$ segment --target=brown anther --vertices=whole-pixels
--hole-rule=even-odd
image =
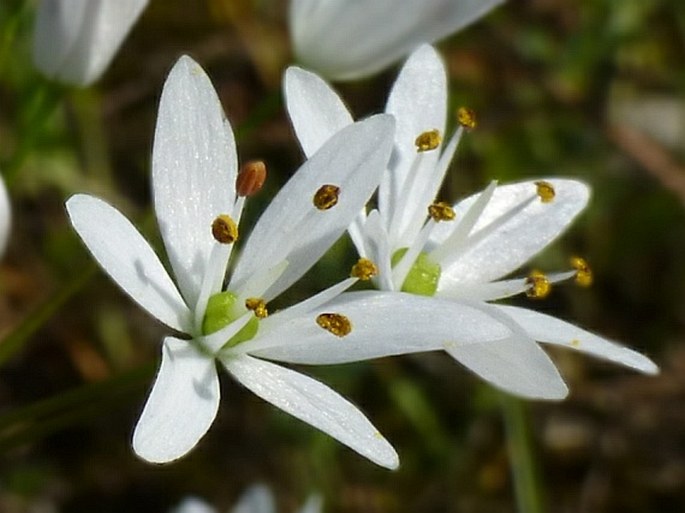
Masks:
[[[256,317],[262,319],[268,317],[268,312],[265,301],[261,298],[247,298],[245,301],[245,306],[248,310],[253,311]]]
[[[238,228],[234,220],[228,215],[224,214],[217,217],[213,222],[211,228],[214,239],[223,244],[230,244],[234,242],[238,239]]]
[[[267,173],[264,161],[254,160],[245,163],[241,168],[236,179],[236,191],[237,195],[246,197],[253,196],[261,190],[265,182]]]
[[[452,207],[448,203],[444,202],[437,202],[432,204],[428,208],[428,212],[430,216],[433,220],[437,222],[444,221],[450,221],[455,219],[456,215]]]
[[[320,210],[328,210],[338,203],[340,191],[340,187],[335,185],[327,184],[320,187],[316,192],[313,198],[313,203],[316,208]]]
[[[572,267],[576,270],[575,283],[583,287],[588,287],[592,285],[593,281],[593,273],[587,262],[582,257],[575,256],[570,259],[570,263]]]
[[[441,143],[442,139],[439,130],[434,129],[421,133],[415,140],[415,145],[417,149],[417,152],[425,152],[433,150],[437,148]]]
[[[548,296],[551,291],[551,284],[545,274],[539,271],[533,270],[526,279],[526,284],[530,287],[526,290],[526,294],[529,298],[538,299],[543,299]]]
[[[474,129],[477,125],[477,121],[475,111],[469,108],[463,107],[459,107],[457,111],[457,120],[459,124],[463,127],[468,130]]]
[[[353,266],[351,270],[350,276],[357,278],[363,281],[367,281],[378,274],[378,269],[372,260],[365,258],[360,258]]]
[[[352,329],[352,325],[349,319],[343,315],[335,313],[323,313],[317,316],[316,321],[319,326],[336,336],[343,337],[349,334]]]
[[[548,182],[544,181],[537,181],[533,183],[535,183],[537,190],[537,194],[540,198],[542,203],[548,203],[552,202],[555,197],[556,192],[552,184]]]

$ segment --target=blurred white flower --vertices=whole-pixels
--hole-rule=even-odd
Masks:
[[[488,13],[504,0],[291,0],[289,16],[291,38],[295,54],[302,65],[313,70],[333,80],[350,80],[373,74],[392,64],[407,55],[423,43],[432,43],[454,33]]]
[[[34,32],[34,62],[37,68],[48,77],[64,82],[81,86],[86,86],[94,82],[102,75],[132,27],[150,0],[41,0],[38,9]]]
[[[9,233],[11,218],[11,212],[8,194],[3,180],[0,174],[0,257],[3,254],[7,244]]]
[[[237,503],[230,511],[230,513],[277,513],[274,497],[270,489],[264,485],[259,484],[252,486],[245,491]],[[208,505],[206,502],[196,497],[188,497],[182,501],[179,505],[170,511],[170,513],[217,513],[217,510]],[[322,509],[322,499],[319,495],[313,494],[308,499],[303,506],[297,513],[321,513]]]
[[[574,180],[550,179],[497,187],[494,182],[482,193],[463,200],[454,206],[434,201],[464,129],[476,123],[472,112],[462,109],[458,112],[461,125],[447,143],[443,143],[447,112],[447,87],[444,66],[434,49],[426,45],[414,52],[403,67],[390,95],[386,111],[396,117],[395,149],[378,191],[378,207],[370,212],[362,211],[348,230],[360,254],[378,263],[379,273],[373,280],[380,290],[409,292],[439,302],[447,300],[476,306],[511,330],[511,336],[480,344],[444,344],[443,349],[460,362],[499,388],[525,397],[559,399],[567,395],[567,388],[553,363],[534,341],[550,343],[578,350],[651,374],[658,369],[647,357],[550,316],[526,309],[486,303],[523,292],[543,298],[553,282],[574,277],[581,281],[591,281],[590,270],[582,259],[574,259],[575,270],[551,276],[537,274],[516,280],[502,280],[556,239],[585,207],[589,198],[589,189],[584,183]],[[353,121],[340,99],[326,83],[314,74],[292,67],[286,76],[286,95],[288,110],[304,152],[309,156],[333,134]],[[438,338],[435,329],[424,332],[427,339]],[[459,326],[454,320],[445,317],[443,324]],[[291,361],[307,361],[306,354],[297,359]],[[344,301],[348,294],[343,294],[337,301]]]

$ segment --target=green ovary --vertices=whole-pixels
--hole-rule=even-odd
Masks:
[[[237,303],[238,298],[235,294],[229,291],[224,291],[213,295],[209,298],[204,317],[202,327],[202,334],[207,335],[216,332],[229,324],[246,312]],[[256,317],[252,317],[242,329],[226,342],[225,347],[232,347],[240,343],[252,339],[257,333],[259,326],[259,322]]]
[[[427,296],[432,296],[436,293],[441,273],[441,268],[439,263],[433,261],[426,252],[421,252],[416,259],[405,279],[402,285],[401,290],[408,293]],[[409,248],[401,248],[392,255],[391,264],[394,267],[402,258]]]

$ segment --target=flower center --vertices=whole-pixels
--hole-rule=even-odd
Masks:
[[[434,260],[425,252],[421,252],[415,260],[402,285],[401,290],[405,292],[426,296],[434,296],[437,290],[438,285],[441,273],[441,267],[439,263]],[[391,263],[393,267],[398,264],[409,248],[400,248],[392,254]]]
[[[204,318],[202,324],[202,332],[204,336],[215,332],[225,327],[245,313],[245,309],[239,304],[237,295],[229,291],[223,291],[210,296],[207,305]],[[257,333],[259,326],[258,316],[253,316],[242,329],[226,342],[225,347],[231,347],[254,338]]]

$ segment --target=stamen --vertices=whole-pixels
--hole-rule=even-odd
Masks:
[[[430,216],[433,220],[437,222],[444,221],[450,221],[455,219],[456,215],[452,207],[448,203],[444,202],[437,202],[432,204],[428,208],[428,212]]]
[[[356,278],[360,279],[362,281],[367,281],[378,274],[378,268],[372,260],[365,258],[360,258],[353,266],[351,270],[350,276]]]
[[[245,197],[252,196],[259,192],[262,188],[266,179],[266,167],[264,161],[253,160],[245,163],[241,168],[236,179],[236,192],[238,196]]]
[[[459,124],[463,127],[468,130],[474,129],[477,125],[477,121],[475,112],[471,108],[461,107],[457,111],[457,120]]]
[[[544,181],[536,181],[535,184],[537,188],[537,194],[540,198],[542,203],[548,203],[552,202],[555,197],[555,190],[552,184],[548,182]]]
[[[334,313],[322,313],[316,317],[316,323],[322,328],[336,336],[343,337],[349,334],[352,329],[352,325],[349,319],[345,315]]]
[[[234,220],[228,215],[222,214],[213,221],[211,228],[214,239],[223,244],[230,244],[234,242],[238,239],[238,227]]]
[[[575,277],[575,283],[583,287],[588,287],[592,285],[593,281],[593,273],[586,260],[577,256],[575,256],[570,259],[570,263],[573,268],[577,271]]]
[[[313,202],[316,208],[320,210],[328,210],[337,204],[339,199],[340,187],[335,185],[327,184],[320,187],[314,195]]]
[[[245,300],[245,306],[248,310],[253,311],[256,317],[260,319],[265,319],[268,315],[268,311],[264,299],[252,297]]]
[[[415,144],[417,148],[417,152],[424,152],[433,150],[437,148],[441,144],[442,138],[438,129],[434,129],[421,133],[415,140]]]
[[[526,284],[530,287],[526,290],[526,294],[529,298],[538,299],[543,299],[548,296],[551,291],[551,283],[545,274],[539,271],[535,270],[531,272],[526,280]]]

